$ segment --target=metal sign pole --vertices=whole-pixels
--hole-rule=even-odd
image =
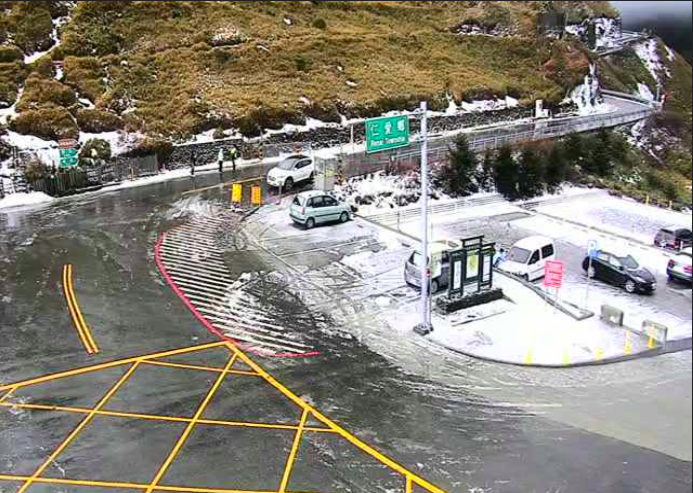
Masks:
[[[421,106],[422,119],[421,120],[421,176],[422,196],[421,205],[422,227],[422,258],[421,277],[422,281],[421,298],[422,324],[424,330],[430,330],[431,324],[429,298],[430,281],[432,264],[429,253],[428,208],[428,174],[427,135],[428,131],[427,126],[427,103],[422,101]]]

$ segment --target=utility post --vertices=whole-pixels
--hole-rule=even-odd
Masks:
[[[422,192],[421,207],[422,227],[421,231],[422,241],[421,290],[421,325],[418,329],[423,333],[428,333],[432,332],[430,307],[430,283],[431,269],[429,249],[428,206],[428,185],[429,181],[428,164],[428,133],[427,110],[427,102],[421,102],[421,180]]]

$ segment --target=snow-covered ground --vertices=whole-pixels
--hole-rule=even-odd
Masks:
[[[537,212],[541,212],[631,238],[636,241],[649,245],[653,243],[655,236],[662,227],[674,226],[691,228],[692,219],[691,215],[668,210],[653,206],[649,206],[632,200],[614,197],[605,193],[597,196],[592,200],[573,201],[539,207]]]
[[[8,195],[3,199],[0,199],[0,209],[6,209],[46,204],[56,200],[51,197],[41,192],[33,192],[31,193],[16,193]]]

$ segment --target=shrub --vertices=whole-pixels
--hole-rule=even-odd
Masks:
[[[160,163],[166,162],[172,154],[174,149],[172,143],[166,140],[158,138],[147,137],[143,140],[133,149],[127,153],[129,157],[141,157],[156,154],[157,158]]]
[[[93,133],[97,133],[110,132],[122,129],[124,125],[122,119],[116,115],[113,114],[106,111],[98,110],[80,109],[77,113],[76,117],[79,128],[84,132]]]
[[[34,183],[46,178],[50,176],[50,168],[40,160],[34,157],[31,157],[28,162],[24,163],[25,168],[25,177],[28,183]]]
[[[8,107],[15,103],[16,101],[20,85],[22,84],[26,76],[26,69],[23,63],[19,62],[12,63],[0,63],[0,108]]]
[[[295,66],[298,71],[306,72],[310,69],[312,65],[312,61],[309,59],[302,56],[297,56],[294,60]]]
[[[77,101],[73,90],[69,87],[55,80],[44,78],[37,74],[33,74],[27,79],[24,93],[18,107],[18,111],[25,111],[29,109],[35,109],[42,106],[50,105],[68,107],[74,105]]]
[[[104,93],[106,89],[103,80],[105,73],[99,60],[94,57],[79,57],[69,56],[64,59],[65,77],[65,83],[76,89],[83,96],[94,102],[98,101]]]
[[[24,56],[23,52],[17,47],[13,45],[9,45],[7,46],[0,46],[0,63],[11,63],[17,61],[22,61],[23,63]]]
[[[471,150],[467,137],[462,135],[456,139],[455,147],[449,151],[449,164],[443,167],[439,176],[439,180],[441,185],[448,194],[454,197],[466,196],[475,191],[472,187],[479,165],[475,152]]]
[[[324,30],[326,30],[328,26],[326,20],[322,18],[318,18],[313,22],[312,26],[317,29]]]
[[[218,126],[215,130],[213,134],[213,138],[216,140],[221,140],[225,138],[226,137],[223,126]]]
[[[58,140],[64,138],[73,138],[77,136],[79,132],[77,125],[67,109],[53,106],[24,112],[10,122],[10,129],[21,134],[31,135],[50,140]]]
[[[85,144],[80,151],[79,156],[79,163],[83,166],[92,166],[98,164],[99,161],[103,162],[111,160],[112,152],[110,143],[101,139],[90,139]]]
[[[51,34],[53,29],[52,18],[50,11],[46,9],[48,2],[14,2],[10,16],[10,21],[14,27],[14,34],[13,39],[15,44],[21,48],[25,53],[30,53],[47,50],[52,44]]]

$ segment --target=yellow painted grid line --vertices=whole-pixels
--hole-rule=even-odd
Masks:
[[[182,435],[169,456],[161,467],[154,479],[146,491],[148,493],[152,493],[161,481],[171,465],[182,449],[198,422],[202,417],[208,406],[221,386],[227,375],[226,372],[232,368],[238,358],[238,353],[235,353],[229,360],[222,374],[220,374],[216,381],[199,407],[195,415]]]
[[[0,399],[0,404],[1,404],[9,398],[16,390],[16,388],[10,388]]]
[[[406,493],[413,493],[413,482],[411,478],[412,477],[407,477],[406,482]]]
[[[76,414],[89,414],[93,412],[98,416],[113,417],[144,420],[183,423],[190,423],[194,420],[192,418],[171,416],[155,415],[101,410],[96,412],[91,409],[37,404],[20,404],[8,402],[4,403],[0,401],[0,407],[15,409],[21,409],[43,411],[71,413]],[[291,425],[248,422],[241,422],[218,420],[212,420],[200,419],[196,424],[203,425],[229,427],[238,427],[295,431],[299,429],[299,426]],[[335,433],[330,429],[305,427],[304,432],[321,433]]]
[[[79,336],[88,354],[94,354],[94,350],[90,344],[74,305],[70,290],[71,269],[71,265],[65,265],[63,271],[63,287],[70,314]]]
[[[303,435],[305,426],[309,416],[309,410],[304,409],[297,432],[296,433],[295,438],[289,458],[287,462],[279,493],[286,493],[296,459]]]
[[[101,410],[134,373],[139,365],[138,361],[131,367],[101,400],[93,410],[61,444],[24,484],[17,493],[25,493],[31,486],[34,481],[43,474],[46,470],[94,418],[97,412]]]
[[[18,382],[0,387],[0,392],[14,388],[21,388],[48,382],[69,377],[78,376],[85,374],[131,364],[137,362],[145,362],[150,359],[164,358],[222,347],[228,347],[228,342],[217,342],[204,345],[174,350],[120,360],[73,370],[68,371],[24,381]]]
[[[217,373],[223,373],[225,369],[219,368],[207,367],[203,366],[173,363],[152,360],[150,361],[143,361],[144,364],[152,365],[156,366],[174,368],[198,371],[201,371]],[[236,370],[230,370],[225,373],[240,376],[261,377],[258,373]]]
[[[414,485],[421,487],[432,493],[446,493],[445,491],[409,471],[391,459],[380,453],[345,430],[302,400],[274,378],[230,342],[218,342],[210,344],[141,356],[70,371],[7,385],[0,387],[0,391],[15,389],[47,382],[62,378],[80,375],[133,363],[137,364],[146,362],[153,359],[162,358],[195,352],[225,346],[239,359],[244,362],[267,382],[282,393],[299,407],[312,413],[314,417],[325,425],[332,431],[341,436],[365,453],[375,458],[383,464],[401,475]],[[214,492],[229,493],[233,490],[211,490],[184,488],[170,488],[158,485],[156,489],[160,491],[180,491],[192,493],[201,492]],[[220,377],[221,378],[227,373],[223,373]],[[216,422],[207,422],[212,425]],[[323,431],[318,428],[314,431]],[[198,418],[198,424],[202,424]],[[102,410],[96,408],[97,412]],[[149,489],[147,487],[138,489]]]
[[[412,473],[405,468],[360,440],[356,437],[338,425],[294,394],[286,387],[279,382],[251,359],[231,343],[227,342],[227,345],[240,359],[257,372],[269,383],[295,403],[299,407],[312,413],[314,417],[332,429],[338,434],[362,451],[378,460],[383,464],[406,478],[410,478],[413,483],[427,490],[432,493],[446,493],[446,492],[424,479]]]
[[[33,481],[39,484],[91,487],[109,489],[116,489],[145,490],[150,486],[146,484],[110,482],[83,480],[78,480],[51,478],[38,478]],[[196,488],[172,486],[158,485],[156,491],[183,493],[277,493],[274,491],[260,491],[202,488]],[[24,476],[0,475],[0,481],[17,482],[25,482],[31,478]],[[294,493],[316,493],[318,492],[301,491],[291,492]]]

